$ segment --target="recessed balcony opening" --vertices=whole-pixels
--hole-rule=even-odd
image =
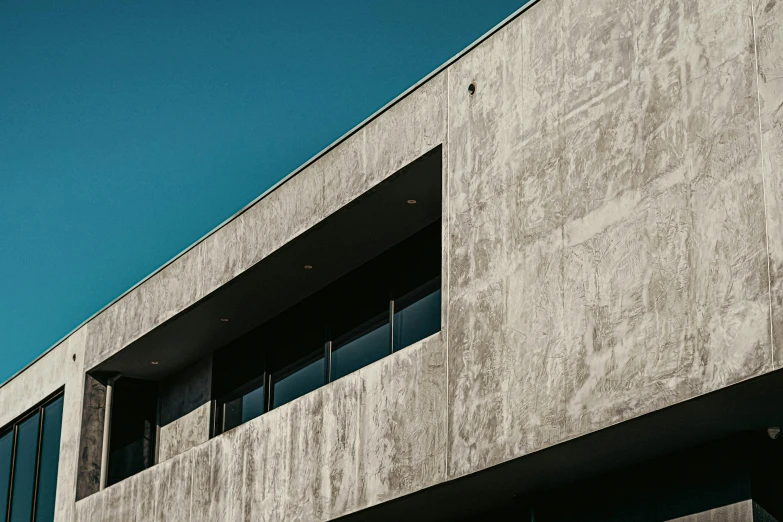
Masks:
[[[330,284],[215,353],[213,361],[213,396],[216,402],[214,433],[219,434],[333,381],[337,380],[435,333],[441,329],[441,222],[438,218],[433,223]]]
[[[78,491],[79,498],[128,476],[291,401],[327,383],[332,382],[441,330],[442,149],[439,145],[269,255],[233,280],[92,369],[86,381]],[[145,400],[134,407],[123,398],[131,385],[139,385]],[[109,424],[104,411],[109,378],[115,383]],[[186,423],[193,440],[181,442],[176,434],[184,431],[177,423]],[[110,427],[106,451],[94,437]],[[210,252],[228,259],[239,254],[233,252]],[[136,449],[127,460],[120,454]],[[311,175],[307,169],[300,176]]]

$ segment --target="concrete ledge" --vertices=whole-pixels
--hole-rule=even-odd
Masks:
[[[440,333],[426,339],[143,472],[76,503],[76,520],[123,522],[137,520],[225,521],[254,520],[328,520],[433,485],[445,479],[446,417],[446,388],[445,347]]]

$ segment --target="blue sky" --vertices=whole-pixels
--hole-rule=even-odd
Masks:
[[[216,2],[107,1],[74,2],[0,0],[0,382],[6,380],[95,312],[247,204],[265,190],[524,4],[526,0],[371,0]]]

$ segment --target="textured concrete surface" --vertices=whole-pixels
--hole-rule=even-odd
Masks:
[[[78,444],[78,465],[76,477],[76,499],[80,499],[97,492],[100,488],[103,443],[105,423],[107,387],[105,383],[100,381],[93,376],[84,374],[84,388],[81,412],[80,426]]]
[[[765,179],[767,211],[767,227],[769,246],[770,275],[772,294],[772,319],[775,348],[774,364],[776,368],[783,367],[783,2],[772,0],[753,0],[758,68],[758,81],[760,112],[760,126],[762,134],[763,172]]]
[[[65,407],[57,505],[57,521],[186,519],[325,520],[576,437],[783,366],[783,3],[779,0],[541,0],[98,316],[0,390],[0,427],[64,385]],[[163,427],[162,464],[75,504],[85,372],[242,272],[400,168],[442,143],[444,158],[444,329],[439,339],[408,349],[205,443],[203,403],[192,408],[170,393],[173,420]]]
[[[695,2],[623,0],[543,0],[450,68],[449,160],[451,217],[449,330],[450,476],[459,476],[770,370],[769,297],[751,4],[726,0]],[[469,97],[465,87],[476,79],[478,92]]]
[[[75,365],[68,350],[68,342],[61,344],[48,353],[24,374],[24,378],[13,379],[0,389],[0,427],[3,427],[12,421],[23,412],[33,407],[45,397],[55,392],[65,384],[67,370],[69,365]]]
[[[76,490],[76,473],[79,450],[83,382],[84,331],[78,331],[57,346],[19,376],[0,388],[0,427],[4,426],[18,416],[41,402],[44,398],[60,389],[64,389],[63,406],[63,418],[60,447],[60,458],[55,509],[57,522],[72,520]]]
[[[206,357],[160,385],[160,405],[158,462],[162,462],[208,440],[210,431],[211,407],[211,384],[212,370],[211,357]]]
[[[85,332],[80,330],[75,333],[60,345],[64,352],[64,366],[60,368],[58,374],[64,380],[64,403],[59,462],[56,500],[55,507],[55,522],[70,522],[74,515],[74,501],[76,497],[78,463],[80,455],[80,422],[82,417],[83,399],[85,376],[84,370]],[[55,373],[49,377],[56,380]]]
[[[207,442],[77,503],[77,520],[125,522],[147,520],[220,521],[245,520],[327,520],[438,483],[445,478],[446,413],[445,400],[445,347],[440,334],[429,338]]]

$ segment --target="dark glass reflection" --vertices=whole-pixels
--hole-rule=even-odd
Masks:
[[[264,386],[250,392],[243,397],[242,408],[241,422],[244,423],[261,415],[264,411],[263,405],[264,397]]]
[[[115,382],[112,409],[107,484],[112,485],[151,466],[154,462],[157,407],[157,383],[123,377]]]
[[[324,379],[325,374],[324,359],[321,358],[299,369],[276,381],[273,388],[273,408],[278,407],[312,391],[325,384]]]
[[[7,513],[8,503],[8,496],[10,484],[10,479],[13,445],[13,428],[5,433],[0,438],[0,520],[4,521]]]
[[[38,445],[38,436],[40,413],[37,413],[21,423],[18,428],[16,456],[15,461],[13,483],[13,495],[11,501],[11,513],[10,522],[28,522],[32,519],[33,501],[35,482],[35,473]]]
[[[61,396],[44,408],[43,429],[41,443],[41,449],[35,519],[36,522],[51,522],[54,518],[60,440],[63,409],[63,397]]]
[[[394,351],[404,348],[441,330],[441,289],[437,290],[411,303],[394,314]]]
[[[335,344],[332,356],[331,379],[336,380],[376,361],[384,357],[390,353],[390,328],[388,322],[381,326],[377,326],[369,332],[362,334],[356,338],[347,342],[341,346]]]
[[[265,388],[263,385],[235,399],[228,401],[224,404],[224,422],[223,431],[227,431],[259,416],[264,413],[264,396]]]

